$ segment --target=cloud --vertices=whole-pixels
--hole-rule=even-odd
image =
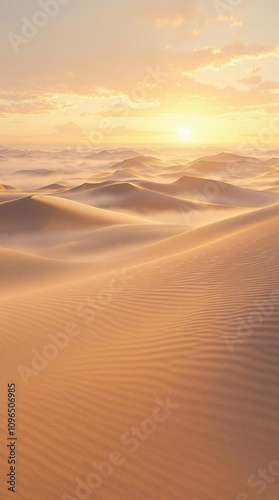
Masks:
[[[114,137],[122,137],[120,136],[127,137],[127,136],[134,137],[148,137],[156,135],[161,135],[161,133],[156,131],[151,130],[133,129],[130,128],[125,126],[120,126],[116,127],[111,127],[108,131],[106,135],[108,135]]]
[[[2,99],[2,103],[0,103],[0,117],[8,117],[11,115],[26,115],[43,114],[47,114],[67,108],[73,106],[69,103],[65,102],[56,102],[50,98],[41,96],[37,96],[37,99],[28,98],[26,95],[22,99],[20,92],[16,101],[16,93],[12,93],[9,97],[9,93],[5,93],[5,99]]]
[[[278,104],[278,94],[275,92],[279,85],[275,82],[268,82],[262,81],[259,86],[252,89],[249,87],[240,90],[232,86],[221,88],[208,84],[201,83],[194,79],[187,76],[182,77],[178,83],[175,75],[171,75],[173,76],[158,89],[149,95],[151,100],[155,95],[161,104],[160,108],[160,115],[188,115],[217,116],[232,112],[233,113],[238,112],[245,113],[252,109],[256,109],[260,110],[264,107]],[[154,116],[159,113],[154,109]]]
[[[243,26],[243,22],[240,20],[234,17],[232,17],[231,20],[231,27],[239,27]]]
[[[248,74],[253,74],[258,72],[262,70],[261,69],[260,67],[249,67],[247,71]]]
[[[250,77],[244,78],[240,80],[239,81],[252,88],[255,87],[259,87],[259,86],[262,82],[263,81],[263,77],[259,75],[255,75]]]
[[[248,60],[253,60],[260,59],[271,56],[277,57],[279,54],[279,46],[275,47],[258,46],[248,45],[240,42],[238,43],[230,44],[220,48],[209,46],[198,47],[192,52],[180,52],[172,56],[172,64],[184,74],[190,74],[196,71],[207,69],[216,70]]]
[[[55,127],[55,130],[60,134],[65,137],[73,138],[77,138],[84,137],[85,135],[84,131],[79,124],[78,124],[74,122],[68,122],[68,123]]]
[[[125,0],[107,0],[96,7],[96,3],[86,0],[81,7],[79,2],[72,2],[60,12],[59,18],[51,20],[45,28],[39,31],[37,35],[21,46],[19,54],[15,55],[5,33],[13,32],[20,35],[22,28],[22,16],[7,1],[4,8],[7,18],[0,41],[1,67],[0,91],[6,89],[26,92],[31,89],[39,94],[44,93],[87,94],[97,91],[129,91],[145,77],[147,67],[155,68],[159,63],[163,68],[167,63],[165,45],[180,46],[181,40],[190,41],[197,38],[207,26],[225,21],[224,17],[214,16],[214,9],[205,9],[203,0],[188,1],[184,0],[134,0],[130,3]],[[38,8],[36,3],[34,13],[31,6],[27,9],[26,16],[30,20]],[[72,30],[73,24],[75,28],[74,37]]]
[[[204,2],[197,0],[194,2],[188,2],[184,0],[154,0],[149,2],[148,9],[147,8],[148,15],[152,20],[156,28],[165,33],[174,40],[177,39],[189,39],[196,38],[201,35],[206,27],[218,23],[229,20],[227,17],[218,15],[212,16],[213,10],[206,9]]]
[[[104,107],[101,111],[96,114],[104,117],[113,118],[141,117],[148,117],[152,116],[159,115],[160,107],[160,103],[155,103],[152,105],[147,104],[143,106],[138,106],[132,105],[131,100],[127,99],[128,102],[125,102]]]
[[[239,81],[244,84],[251,88],[258,89],[263,90],[261,91],[278,90],[279,92],[279,83],[265,80],[262,76],[258,75],[254,75],[240,80]]]

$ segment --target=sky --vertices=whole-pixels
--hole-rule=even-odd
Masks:
[[[278,32],[279,0],[1,0],[0,5],[0,143],[76,143],[87,141],[92,145],[149,143],[262,145],[279,144],[279,41]]]

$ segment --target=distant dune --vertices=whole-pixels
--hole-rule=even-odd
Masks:
[[[97,187],[89,191],[85,191],[83,195],[75,198],[86,203],[91,201],[94,206],[111,209],[127,209],[143,213],[150,211],[168,210],[177,209],[182,200],[165,195],[152,192],[148,190],[142,189],[130,183],[116,183],[104,186],[99,188]]]
[[[125,159],[137,156],[138,154],[136,151],[132,150],[121,149],[117,149],[112,151],[103,150],[99,152],[83,156],[84,159],[95,160],[112,161],[117,157]]]
[[[35,176],[44,176],[53,175],[53,171],[48,169],[30,169],[26,170],[21,170],[15,173],[22,175]]]
[[[67,187],[65,184],[54,183],[42,187],[37,190],[41,191],[44,190],[52,192],[55,191],[62,191],[68,188]]]
[[[111,180],[132,180],[138,178],[140,178],[140,175],[136,172],[134,170],[128,169],[120,169],[122,170],[117,170],[112,174],[107,177]]]
[[[96,185],[91,189],[86,189],[79,191],[71,190],[61,195],[64,198],[70,199],[93,206],[110,210],[115,210],[140,216],[151,216],[155,214],[176,214],[176,217],[172,217],[172,221],[176,220],[176,224],[201,224],[205,212],[209,218],[209,215],[206,209],[210,206],[210,219],[216,213],[215,218],[218,219],[218,213],[221,209],[220,219],[224,216],[224,210],[230,210],[230,206],[222,206],[216,202],[208,203],[201,200],[186,200],[177,196],[172,196],[155,192],[151,190],[136,186],[130,183],[103,183],[100,188]],[[160,217],[161,222],[165,217]],[[165,219],[166,224],[169,218]],[[187,215],[192,217],[187,219]]]
[[[114,165],[113,168],[117,171],[126,170],[130,170],[135,171],[142,174],[158,174],[158,171],[164,167],[169,167],[168,163],[156,158],[149,156],[139,156],[127,159]]]
[[[227,180],[240,179],[244,177],[254,177],[270,170],[268,163],[255,158],[225,153],[221,153],[216,155],[206,157],[196,160],[188,165],[187,172],[202,177],[204,176],[222,180]]]
[[[14,190],[18,191],[18,187],[17,189],[16,187],[4,184],[2,184],[1,186],[0,184],[0,189],[3,190],[10,191],[14,191]]]

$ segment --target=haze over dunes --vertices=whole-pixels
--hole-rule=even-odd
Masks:
[[[193,147],[85,149],[81,151],[46,147],[41,150],[2,149],[0,204],[1,336],[1,380],[17,382],[18,485],[14,498],[20,500],[39,500],[95,498],[102,500],[238,500],[245,494],[251,499],[259,498],[258,489],[249,478],[261,468],[268,468],[273,480],[266,484],[265,500],[275,499],[278,491],[279,429],[279,387],[278,348],[279,294],[278,290],[279,150],[252,151],[203,149]],[[1,389],[1,418],[5,421],[5,382]],[[6,469],[6,453],[3,445],[0,451],[2,471]]]

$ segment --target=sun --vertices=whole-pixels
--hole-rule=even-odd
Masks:
[[[178,130],[178,137],[180,141],[186,142],[190,142],[192,138],[192,131],[190,127],[186,126],[181,126]]]

